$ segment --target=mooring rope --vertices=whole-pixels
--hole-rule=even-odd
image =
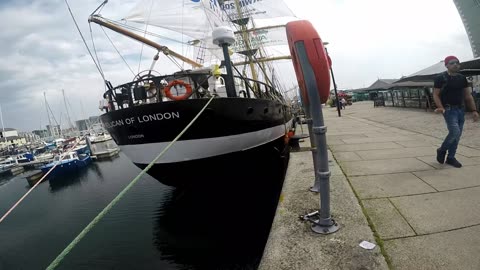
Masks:
[[[51,270],[55,269],[60,263],[68,254],[84,237],[113,207],[129,190],[155,163],[159,159],[166,153],[169,149],[190,127],[198,118],[208,106],[211,102],[215,96],[212,96],[200,111],[182,131],[154,158],[132,181],[91,221],[80,233],[56,258],[46,269]]]
[[[53,171],[56,166],[61,163],[67,153],[71,152],[69,151],[65,151],[67,152],[62,153],[58,162],[56,162],[52,168],[32,187],[9,209],[0,219],[0,223],[20,204],[45,178],[49,175],[51,171]],[[79,141],[74,144],[71,148],[71,149],[75,148],[78,144],[86,135],[83,135],[79,140]]]

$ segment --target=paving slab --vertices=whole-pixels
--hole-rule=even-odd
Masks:
[[[418,133],[418,134],[410,136],[416,140],[419,140],[428,142],[432,144],[441,144],[443,141],[443,139],[441,139],[434,137],[423,134]]]
[[[402,158],[398,159],[378,160],[373,161],[357,161],[341,162],[342,167],[347,175],[348,176],[377,175],[382,174],[398,173],[415,171],[430,170],[432,169],[432,167],[419,160],[415,158]]]
[[[389,142],[400,141],[416,140],[410,136],[384,136],[386,137],[366,138],[361,138],[347,139],[343,140],[348,144],[352,144],[371,143]]]
[[[461,168],[454,168],[450,166],[453,169],[443,170],[436,170],[428,171],[414,172],[415,175],[432,186],[437,190],[442,191],[463,188],[469,187],[480,186],[480,167],[476,166],[465,166]]]
[[[362,159],[359,155],[354,152],[337,152],[339,153],[335,153],[335,158],[339,161],[355,161],[362,160]]]
[[[431,156],[416,157],[420,160],[438,169],[456,169],[452,166],[447,164],[441,164],[437,162],[436,158],[437,157],[433,155]],[[456,158],[461,162],[463,166],[480,165],[480,157],[474,158],[476,157],[470,158],[469,158],[459,154],[456,154]]]
[[[417,235],[415,233],[406,221],[395,208],[388,199],[373,199],[371,200],[364,200],[363,204],[369,216],[374,224],[376,230],[382,239],[388,239],[411,236]]]
[[[397,144],[392,142],[384,142],[380,143],[371,143],[351,144],[335,145],[331,145],[330,148],[333,152],[348,152],[366,150],[388,149],[403,148],[403,146]],[[328,140],[327,143],[328,145]]]
[[[343,145],[346,143],[340,139],[327,139],[327,144],[330,145]],[[308,137],[307,140],[309,140]]]
[[[384,242],[387,253],[392,255],[391,258],[394,269],[401,270],[443,270],[466,269],[480,269],[480,258],[478,254],[480,254],[480,226],[472,227],[446,232],[422,236],[391,240]]]
[[[364,133],[365,136],[371,138],[389,137],[399,136],[398,135],[398,134],[391,132],[377,132],[371,133],[373,132],[367,132],[369,133]]]
[[[340,131],[329,130],[327,125],[327,136],[335,136],[348,135],[357,134],[362,135],[367,132],[371,132],[371,130],[369,129],[354,129],[347,131],[344,130],[344,129]]]
[[[391,202],[395,205],[413,228],[419,234],[426,234],[455,229],[480,224],[480,211],[477,209],[480,204],[480,187],[457,190],[410,196],[391,198]]]
[[[354,188],[361,199],[376,198],[382,198],[399,196],[419,194],[434,192],[437,191],[412,173],[400,173],[398,174],[371,175],[351,177],[349,178]]]
[[[366,138],[368,137],[363,134],[344,134],[340,135],[327,135],[327,141],[334,139],[344,139],[361,138]]]
[[[457,149],[457,153],[458,153],[464,156],[469,157],[480,157],[480,150],[478,150],[473,148],[467,147],[460,145]]]
[[[372,250],[366,250],[359,247],[359,243],[364,240],[375,243],[373,234],[369,227],[357,200],[343,174],[331,177],[331,208],[332,214],[339,222],[341,229],[334,234],[326,235],[319,235],[312,232],[310,228],[310,223],[300,220],[297,216],[319,208],[319,195],[308,191],[311,181],[310,173],[306,170],[311,166],[311,153],[305,152],[292,153],[281,197],[270,234],[259,269],[264,270],[312,270],[375,269],[382,270],[388,268],[378,246]]]
[[[429,142],[422,140],[413,140],[409,141],[396,141],[395,143],[399,144],[406,147],[420,147],[429,146],[433,145]]]
[[[390,159],[396,158],[419,157],[429,155],[436,152],[436,148],[431,146],[424,146],[422,147],[408,148],[388,149],[372,150],[358,151],[356,152],[362,159],[367,160]]]

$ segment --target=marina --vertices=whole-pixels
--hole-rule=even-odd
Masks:
[[[259,264],[275,210],[283,176],[267,175],[255,176],[244,172],[217,181],[228,179],[229,192],[223,192],[214,186],[204,185],[195,190],[176,190],[158,183],[153,177],[145,176],[122,201],[89,235],[69,256],[58,269],[76,269],[80,268],[99,269],[149,269],[153,268],[168,269],[253,269]],[[45,181],[38,186],[36,191],[16,209],[16,213],[3,222],[0,237],[3,241],[0,247],[0,269],[44,269],[78,233],[104,207],[138,174],[139,170],[121,153],[116,159],[96,162],[77,175]],[[23,175],[0,179],[1,212],[5,212],[29,187]],[[249,189],[254,182],[260,183],[255,190]]]

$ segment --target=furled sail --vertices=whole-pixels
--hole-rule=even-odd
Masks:
[[[271,46],[286,45],[286,34],[283,26],[271,27],[264,27],[248,30],[246,35],[241,32],[242,28],[231,21],[249,18],[249,28],[253,27],[252,21],[256,19],[260,20],[290,17],[295,16],[282,0],[166,0],[142,0],[122,19],[126,21],[145,24],[170,30],[191,37],[197,54],[203,62],[210,62],[209,59],[223,59],[222,49],[213,44],[211,34],[214,28],[220,26],[229,26],[236,31],[236,42],[230,48],[233,53],[241,53]],[[247,36],[249,41],[244,41]]]
[[[206,0],[219,6],[224,10],[228,17],[232,20],[236,20],[245,18],[262,19],[267,19],[279,17],[294,17],[294,14],[292,12],[284,2],[280,0],[238,0],[239,8],[242,10],[239,14],[235,0],[227,0],[223,1],[213,0]],[[220,5],[219,2],[224,2]]]
[[[216,26],[228,25],[228,21],[225,14],[218,8],[213,5],[210,5],[209,1],[199,0],[178,0],[174,1],[170,0],[142,0],[122,19],[126,21],[147,24],[177,32],[196,39],[201,39],[205,37],[205,34],[211,32]]]
[[[238,0],[239,8],[238,10],[234,0],[178,0],[174,1],[170,0],[144,0],[139,2],[123,19],[127,21],[146,24],[171,30],[198,39],[204,38],[206,32],[211,32],[216,26],[222,26],[231,25],[231,21],[244,18],[263,19],[269,19],[279,17],[295,17],[283,1],[275,0]]]

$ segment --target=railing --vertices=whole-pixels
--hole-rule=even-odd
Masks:
[[[149,103],[157,103],[164,102],[166,99],[164,92],[165,85],[170,81],[178,79],[188,80],[192,87],[192,93],[188,98],[196,99],[207,98],[211,97],[212,93],[207,89],[213,87],[209,85],[209,79],[213,76],[209,73],[185,72],[180,72],[172,75],[160,76],[154,76],[138,80],[118,86],[114,88],[110,85],[108,90],[105,92],[103,97],[107,99],[108,105],[104,108],[108,111],[123,109]],[[283,99],[282,95],[272,86],[260,81],[238,76],[234,76],[239,98]],[[220,75],[224,78],[227,75]]]
[[[374,100],[374,106],[386,106],[397,107],[414,108],[418,108],[427,110],[429,109],[434,110],[436,106],[433,99],[433,93],[430,88],[426,89],[419,88],[411,89],[389,90],[383,91],[379,91],[376,98]],[[480,94],[476,93],[478,94],[474,94],[474,99],[477,109],[480,110]]]

